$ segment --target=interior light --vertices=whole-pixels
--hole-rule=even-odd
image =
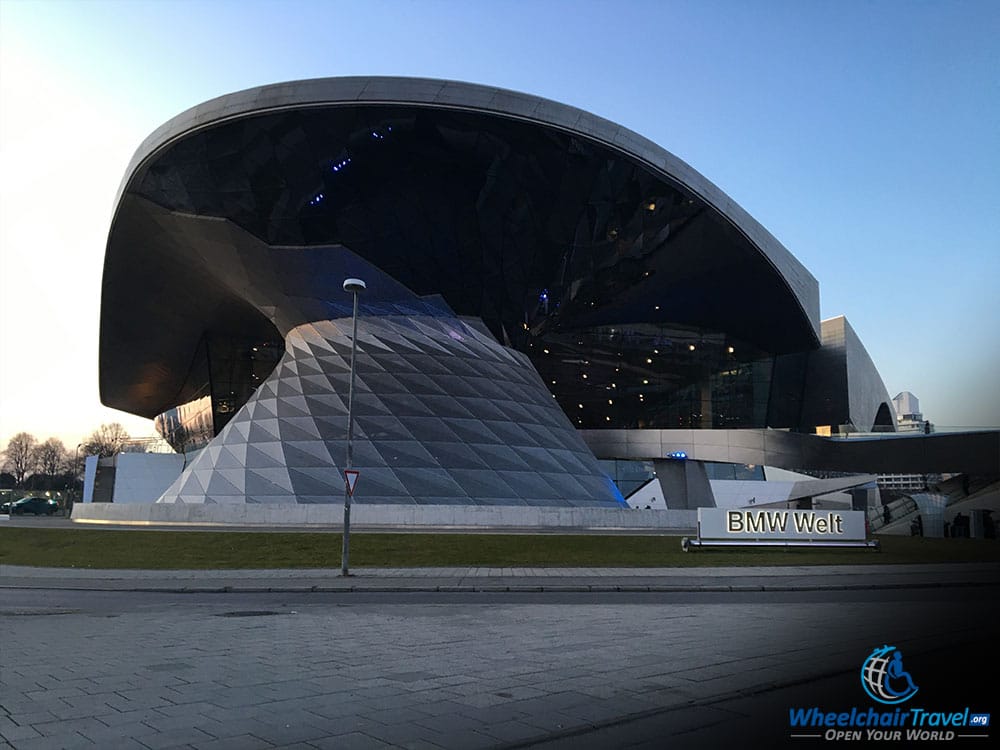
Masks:
[[[730,353],[730,354],[734,353],[734,347],[730,346],[728,348],[728,353]]]
[[[655,211],[656,207],[656,206],[655,202],[650,201],[647,206],[647,210],[652,211],[650,212]]]
[[[654,306],[654,310],[658,311],[659,309],[660,311],[660,307],[661,306],[658,305]]]
[[[579,405],[578,403],[578,408],[582,409],[583,408],[583,404],[581,402]]]
[[[588,377],[588,376],[585,372],[582,376],[583,379],[587,379]]]
[[[648,379],[643,379],[643,384],[647,384],[649,383]]]
[[[613,405],[613,401],[612,399],[608,399],[608,403],[609,405]]]
[[[610,422],[611,421],[611,417],[610,416],[606,416],[606,421]]]
[[[652,360],[651,358],[647,358],[646,361],[647,364],[652,364]]]
[[[545,354],[549,354],[550,352],[547,348],[545,349],[543,349],[543,351]]]
[[[691,344],[690,346],[689,344],[689,350],[691,351],[695,351],[696,348],[695,345]]]

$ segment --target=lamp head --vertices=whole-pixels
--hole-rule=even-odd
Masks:
[[[366,285],[363,280],[355,278],[347,278],[343,283],[343,288],[345,292],[354,293],[358,293],[366,289]]]

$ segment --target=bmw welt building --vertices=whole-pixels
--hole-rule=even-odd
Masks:
[[[353,417],[353,465],[361,474],[354,502],[382,505],[620,508],[628,461],[654,462],[663,481],[682,486],[712,461],[808,468],[831,463],[803,441],[819,432],[895,430],[891,400],[861,342],[843,317],[820,321],[818,282],[784,246],[706,178],[658,145],[608,120],[550,100],[490,87],[442,80],[355,77],[298,81],[248,90],[211,100],[168,121],[140,146],[121,185],[106,248],[100,334],[100,390],[104,405],[154,419],[161,434],[190,460],[159,502],[191,504],[333,504],[343,499],[354,298],[341,287],[346,278],[361,278]],[[669,469],[669,455],[690,457],[683,469]],[[707,502],[680,496],[679,508]]]

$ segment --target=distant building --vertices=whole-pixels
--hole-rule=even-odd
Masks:
[[[923,432],[928,434],[934,431],[933,426],[930,422],[925,420],[920,410],[918,398],[912,393],[905,390],[892,399],[895,408],[898,432]]]
[[[897,432],[904,433],[921,432],[928,435],[934,431],[934,427],[921,413],[918,399],[912,392],[903,391],[892,399],[896,414],[897,426]],[[878,475],[879,490],[901,492],[918,491],[926,489],[931,484],[941,481],[941,474],[911,474],[896,473]]]

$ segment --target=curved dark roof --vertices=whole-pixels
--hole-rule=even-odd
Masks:
[[[724,331],[750,350],[778,353],[814,348],[819,342],[818,286],[813,276],[761,225],[689,165],[635,132],[579,109],[521,93],[468,83],[408,78],[355,77],[309,80],[259,87],[210,100],[175,117],[149,136],[138,149],[121,184],[106,252],[102,300],[100,359],[101,399],[109,406],[151,417],[184,400],[191,359],[206,332],[238,332],[249,339],[274,340],[324,306],[332,316],[343,301],[337,273],[375,268],[419,297],[438,295],[458,314],[482,318],[498,339],[523,350],[540,337],[623,324],[671,322],[686,330]]]

